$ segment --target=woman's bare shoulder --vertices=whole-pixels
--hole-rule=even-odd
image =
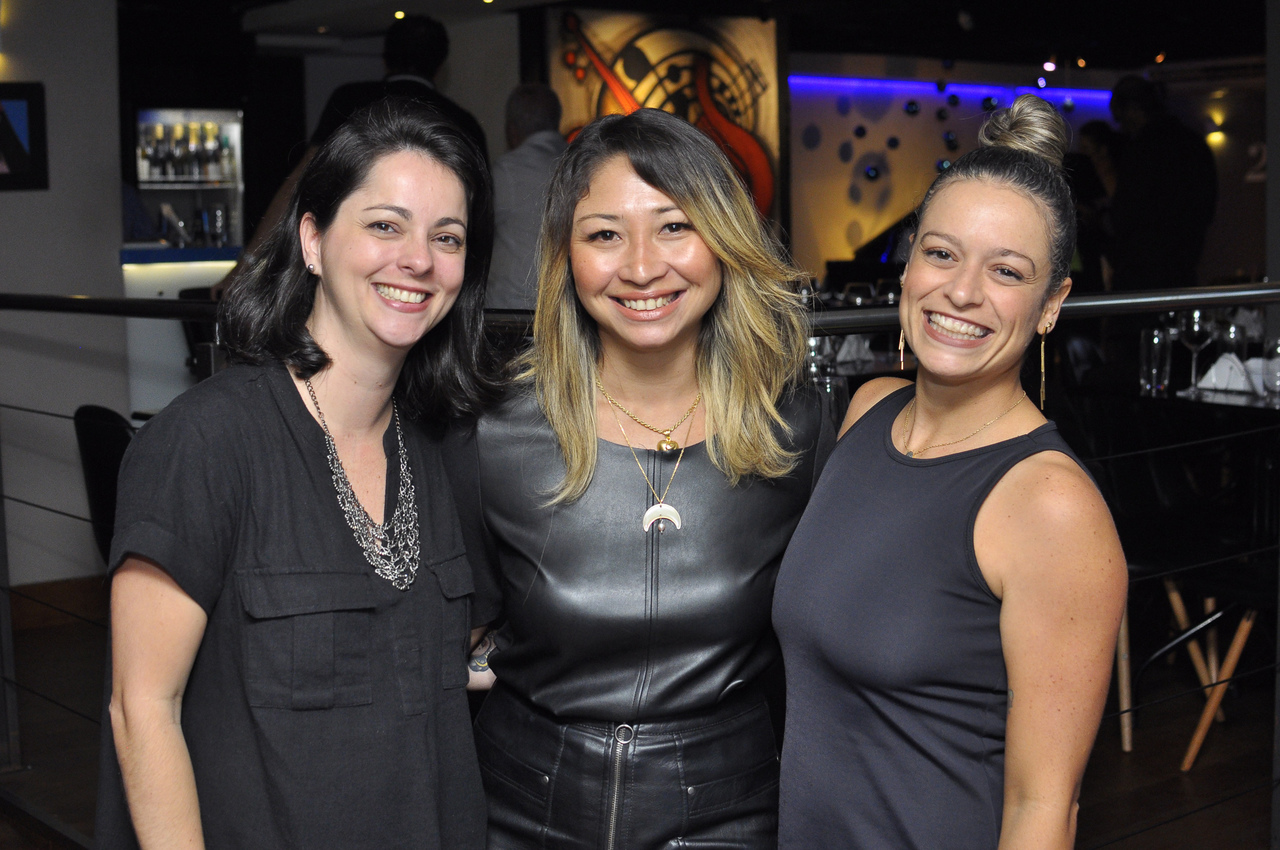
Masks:
[[[897,378],[877,378],[862,384],[854,394],[850,402],[847,412],[840,429],[839,435],[843,436],[865,413],[892,392],[910,384],[908,380]]]

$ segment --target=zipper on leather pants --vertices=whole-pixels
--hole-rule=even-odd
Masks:
[[[608,827],[606,839],[605,850],[615,850],[619,811],[621,802],[625,755],[628,746],[634,739],[634,728],[627,724],[619,724],[613,731],[611,778],[612,787],[607,821]]]

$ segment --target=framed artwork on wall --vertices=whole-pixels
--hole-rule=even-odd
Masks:
[[[642,14],[555,7],[548,14],[549,81],[564,107],[563,127],[570,136],[595,117],[648,107],[679,115],[710,136],[726,154],[751,193],[762,216],[778,216],[780,144],[777,38],[774,22],[752,17],[667,18]]]
[[[16,83],[2,82],[0,86],[0,190],[48,190],[48,154],[44,88],[42,83]]]

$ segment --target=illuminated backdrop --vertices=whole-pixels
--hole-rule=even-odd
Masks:
[[[1034,93],[1055,104],[1073,130],[1091,119],[1109,120],[1109,91],[1021,87],[987,84],[794,75],[788,79],[791,102],[791,239],[797,263],[821,279],[826,260],[851,258],[854,252],[912,211],[940,168],[977,146],[977,132],[990,109],[1009,105],[1019,94]]]

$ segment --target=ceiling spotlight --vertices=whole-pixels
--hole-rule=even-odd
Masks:
[[[322,25],[317,27],[317,34],[326,34],[329,30],[328,26]]]
[[[1052,56],[1050,60],[1043,63],[1043,71],[1051,73],[1056,70],[1056,64]]]
[[[1037,87],[1044,89],[1047,85],[1047,80],[1043,77],[1039,77],[1037,80]]]
[[[1158,64],[1164,62],[1166,57],[1166,52],[1162,51],[1157,54],[1154,61]]]
[[[401,11],[396,11],[393,16],[398,20],[405,19],[405,12]]]
[[[1079,68],[1083,68],[1086,67],[1086,60],[1082,57],[1077,57],[1076,63]]]

